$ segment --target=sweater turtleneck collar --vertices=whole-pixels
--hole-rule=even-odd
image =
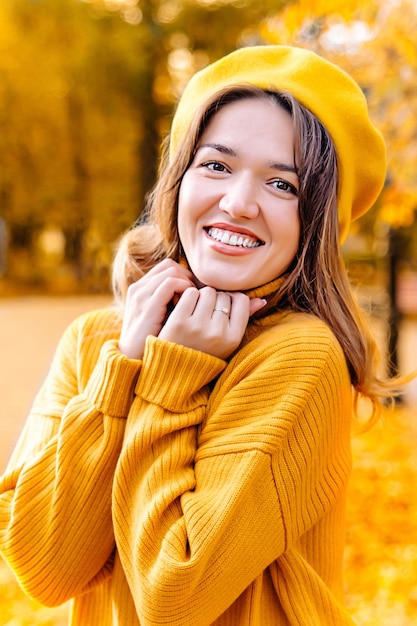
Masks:
[[[261,332],[263,328],[270,327],[277,324],[289,313],[289,309],[278,309],[274,306],[269,308],[267,304],[265,312],[264,314],[262,308],[255,317],[250,319],[245,333],[244,342],[245,344]],[[268,297],[274,295],[285,281],[288,275],[286,274],[265,284],[244,292],[251,298],[265,298],[268,302]]]
[[[285,275],[277,278],[265,284],[251,289],[243,292],[251,298],[266,298],[277,291],[284,281],[286,277]]]

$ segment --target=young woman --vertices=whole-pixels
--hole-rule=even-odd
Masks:
[[[346,492],[351,463],[349,439],[354,396],[361,393],[377,408],[379,399],[392,393],[391,383],[376,374],[377,351],[352,297],[339,249],[351,221],[370,208],[385,183],[384,141],[369,120],[365,100],[358,86],[340,69],[309,51],[289,47],[271,46],[241,49],[194,75],[179,102],[159,178],[144,219],[123,238],[115,261],[114,284],[120,307],[85,315],[73,323],[63,336],[47,379],[37,397],[24,432],[0,484],[0,547],[27,593],[49,606],[72,599],[71,623],[78,626],[137,625],[203,626],[346,625],[352,623],[344,608],[342,575]]]

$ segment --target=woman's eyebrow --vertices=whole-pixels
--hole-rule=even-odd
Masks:
[[[236,157],[237,153],[231,148],[222,144],[212,143],[205,143],[200,145],[197,149],[207,148],[211,148],[221,153]],[[298,169],[294,165],[290,165],[286,163],[277,162],[267,163],[267,167],[271,169],[275,169],[279,171],[282,171],[294,173],[298,176]]]
[[[210,143],[205,143],[203,144],[202,144],[198,147],[199,149],[204,148],[212,148],[222,153],[227,154],[231,156],[237,156],[237,154],[234,150],[229,147],[222,144]]]
[[[298,176],[298,170],[294,165],[290,165],[285,163],[278,162],[276,163],[271,163],[267,166],[271,168],[271,169],[275,169],[281,171],[285,171],[289,172],[294,173]]]

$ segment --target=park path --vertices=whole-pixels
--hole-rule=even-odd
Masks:
[[[111,304],[111,296],[49,297],[0,298],[0,475],[3,470],[25,421],[33,399],[46,374],[59,338],[68,324],[79,315],[85,312]]]

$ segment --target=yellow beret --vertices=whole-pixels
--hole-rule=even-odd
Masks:
[[[383,138],[370,120],[365,96],[355,81],[343,70],[311,51],[297,47],[272,45],[248,47],[237,50],[196,73],[188,83],[177,106],[171,129],[170,156],[172,162],[179,146],[186,135],[195,112],[208,98],[227,87],[250,84],[265,89],[289,92],[318,118],[331,135],[337,151],[339,180],[338,197],[339,227],[341,241],[345,239],[351,220],[363,215],[375,202],[384,184],[386,169],[386,152]]]

